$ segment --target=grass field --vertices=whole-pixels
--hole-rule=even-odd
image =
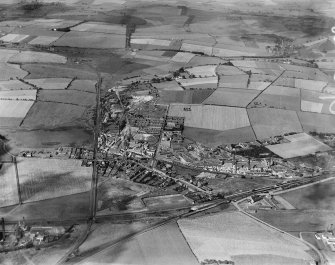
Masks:
[[[300,88],[302,89],[316,91],[321,92],[324,87],[326,87],[327,83],[328,82],[312,80],[308,80],[300,79],[296,78],[295,81],[295,86],[296,88]]]
[[[285,139],[289,140],[289,143],[285,143],[267,146],[268,149],[279,156],[283,158],[289,158],[301,156],[305,156],[310,154],[314,154],[317,152],[323,152],[332,150],[330,147],[317,140],[305,133],[295,134],[296,135],[285,136]]]
[[[54,102],[72,104],[80,106],[90,106],[95,105],[96,97],[96,95],[92,93],[82,92],[84,91],[70,90],[40,90],[38,94],[37,100],[39,101],[50,102]]]
[[[285,133],[296,132],[298,133],[303,131],[301,126],[296,112],[288,110],[277,109],[267,108],[250,108],[252,109],[247,109],[251,124],[253,128],[258,139],[263,139],[284,134]]]
[[[218,79],[216,76],[214,77],[194,78],[190,79],[180,79],[179,81],[181,85],[187,88],[194,87],[198,86],[196,85],[201,85],[208,86],[208,88],[215,88],[217,87]]]
[[[243,142],[250,142],[256,139],[253,132],[252,128],[250,126],[234,129],[222,131],[197,128],[189,127],[184,127],[183,134],[186,137],[210,147],[215,147],[224,144],[229,144]]]
[[[0,191],[2,196],[0,198],[0,207],[11,205],[18,203],[18,193],[16,183],[16,176],[14,164],[10,163],[3,163],[5,164],[1,164],[0,171],[0,180],[1,178],[0,187]]]
[[[296,190],[290,191],[285,193],[281,193],[280,196],[282,197],[290,203],[297,209],[306,210],[313,209],[324,210],[335,211],[335,201],[334,203],[335,195],[335,180],[331,180],[324,182]]]
[[[31,108],[24,120],[22,127],[25,128],[44,129],[48,129],[60,127],[71,127],[81,125],[85,125],[86,123],[83,119],[86,108],[70,104],[66,104],[50,102],[36,102]]]
[[[191,204],[187,199],[186,201],[185,197],[179,194],[174,194],[176,195],[171,195],[152,197],[144,198],[143,201],[148,208],[151,209],[173,208],[184,207],[190,206]]]
[[[93,32],[86,32],[72,31],[65,34],[52,44],[55,46],[62,47],[92,48],[99,49],[103,49],[124,48],[125,46],[125,36],[113,34],[109,34]]]
[[[9,58],[8,62],[11,63],[25,64],[32,63],[55,63],[64,64],[67,62],[67,58],[63,56],[57,54],[41,52],[25,51],[23,51]]]
[[[176,223],[171,223],[137,236],[123,243],[107,249],[102,252],[97,256],[87,258],[82,264],[97,264],[97,262],[103,264],[116,264],[139,265],[154,265],[158,264],[171,265],[181,264],[186,265],[195,265],[199,264],[197,260],[194,256],[183,236]]]
[[[212,55],[213,49],[212,47],[208,46],[199,45],[186,43],[183,43],[180,49],[180,50],[190,52],[198,52],[202,53],[206,55]]]
[[[185,117],[185,121],[184,125],[188,127],[193,127],[205,129],[220,130],[227,130],[245,127],[250,125],[247,113],[245,109],[241,108],[230,107],[222,106],[198,105],[176,104],[172,104],[169,109],[168,115],[171,116]]]
[[[190,219],[184,219],[177,221],[192,250],[200,262],[206,259],[229,260],[235,261],[236,257],[242,264],[251,264],[247,262],[252,258],[256,262],[253,264],[278,264],[278,259],[286,258],[290,264],[300,264],[312,260],[311,256],[305,252],[309,249],[305,245],[262,224],[238,212],[228,212],[205,217]],[[265,260],[265,263],[259,263]]]
[[[313,91],[306,90],[302,90],[301,93],[301,110],[304,111],[320,113],[329,114],[335,114],[335,109],[333,109],[333,105],[335,96],[331,94],[321,93]]]
[[[248,89],[261,90],[261,91],[268,87],[271,83],[272,82],[259,82],[251,81],[253,82],[249,82],[248,87]]]
[[[219,75],[228,75],[226,76],[233,75],[244,75],[245,73],[237,68],[237,67],[232,66],[228,65],[218,65],[216,69],[216,73]]]
[[[246,107],[259,93],[259,91],[255,90],[244,89],[234,88],[222,88],[218,87],[203,103],[203,104],[210,105],[220,105],[225,106],[242,107]]]
[[[18,172],[20,180],[20,186],[22,194],[22,201],[34,201],[53,198],[88,191],[91,185],[92,169],[91,167],[81,167],[81,160],[62,160],[58,159],[20,158],[18,161]]]

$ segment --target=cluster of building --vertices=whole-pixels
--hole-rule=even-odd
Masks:
[[[4,219],[2,219],[2,232],[0,233],[1,237],[0,251],[8,251],[26,248],[33,247],[46,247],[52,243],[57,241],[64,236],[67,232],[63,226],[28,226],[24,219],[16,224],[14,225],[5,225]]]

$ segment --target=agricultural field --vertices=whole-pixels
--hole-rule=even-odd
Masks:
[[[11,43],[19,43],[25,39],[29,37],[29,35],[17,34],[8,34],[0,38],[0,41]]]
[[[11,153],[17,153],[28,148],[42,148],[46,149],[51,148],[56,148],[62,146],[73,146],[80,147],[85,146],[91,149],[93,140],[93,132],[79,128],[71,128],[59,130],[30,130],[14,128],[13,129],[9,129],[0,129],[0,134],[8,139],[9,139],[8,145],[9,145],[11,149]]]
[[[139,38],[141,39],[132,38],[131,40],[131,44],[145,45],[162,46],[168,46],[172,43],[171,42],[170,40],[156,39],[151,39]]]
[[[53,63],[64,64],[67,62],[67,58],[63,56],[57,54],[41,52],[25,51],[21,51],[20,53],[16,54],[9,58],[8,63],[24,64],[35,63]]]
[[[282,134],[295,132],[298,133],[303,131],[301,126],[296,112],[289,110],[278,109],[266,108],[251,108],[247,109],[250,121],[251,124],[255,132],[257,139],[264,139],[276,136],[282,135]]]
[[[19,158],[17,164],[20,183],[20,187],[22,194],[22,200],[26,202],[29,201],[36,201],[69,195],[87,191],[90,189],[92,173],[92,168],[81,166],[81,161],[68,159],[67,160],[57,159]]]
[[[7,81],[0,81],[0,91],[17,90],[24,90],[33,89],[33,87],[32,86],[20,81],[21,80],[11,80]]]
[[[36,102],[30,109],[26,116],[22,125],[23,128],[48,129],[60,127],[65,127],[84,126],[88,123],[84,119],[86,108],[84,107],[71,104],[66,104],[51,102]],[[32,102],[27,102],[28,103],[34,103]]]
[[[335,204],[334,200],[335,194],[335,179],[330,180],[326,181],[295,190],[294,190],[279,194],[286,200],[296,208],[300,210],[311,210],[309,209],[335,211]]]
[[[11,100],[10,100],[1,100],[0,109],[0,117],[20,118],[24,118],[31,107],[34,103],[34,101]]]
[[[75,80],[73,81],[72,81],[70,86],[67,88],[70,90],[76,90],[86,92],[96,93],[96,84],[97,82],[93,80]]]
[[[45,78],[41,79],[25,79],[24,81],[33,86],[39,89],[48,90],[57,90],[66,89],[70,84],[72,80],[73,79],[67,78]]]
[[[335,116],[333,115],[321,114],[317,113],[305,112],[298,112],[298,116],[304,131],[308,133],[312,132],[325,133],[335,133]]]
[[[256,140],[255,136],[251,127],[250,126],[240,128],[227,130],[223,131],[203,129],[199,128],[189,127],[184,127],[183,136],[187,138],[201,143],[205,145],[213,148],[219,146],[223,144],[230,144],[240,142],[250,142]]]
[[[170,81],[158,83],[154,83],[151,85],[159,90],[176,91],[183,91],[184,89],[174,80],[172,81]]]
[[[178,80],[181,86],[185,87],[186,89],[195,88],[217,88],[218,81],[218,77],[215,76],[215,77],[194,78],[190,79],[180,79]]]
[[[17,204],[18,202],[18,193],[17,189],[16,176],[15,167],[13,163],[3,163],[5,164],[1,164],[0,171],[1,180],[0,185],[0,191],[2,195],[0,199],[0,207],[2,207]]]
[[[186,63],[190,62],[195,55],[196,54],[184,52],[178,52],[176,55],[171,58],[171,61],[179,63]]]
[[[72,65],[42,64],[25,64],[21,66],[25,74],[27,79],[32,79],[55,78],[72,78],[76,77],[78,79],[83,79],[96,80],[97,78],[96,74],[92,70],[82,69],[77,66]]]
[[[36,98],[37,91],[35,90],[29,89],[31,90],[14,90],[0,91],[0,100],[23,100],[34,101]]]
[[[290,87],[271,85],[266,89],[250,103],[249,107],[261,107],[272,108],[292,110],[296,111],[300,111],[300,89]]]
[[[212,55],[213,49],[212,47],[200,45],[193,44],[187,43],[184,42],[181,47],[180,50],[182,51],[191,52],[195,52],[202,53],[206,55]]]
[[[126,33],[126,27],[121,25],[116,25],[99,22],[87,22],[83,23],[71,28],[71,31],[76,31],[93,32],[110,34],[114,34],[125,35]]]
[[[0,80],[11,80],[19,78],[23,78],[28,75],[28,72],[24,70],[21,69],[19,65],[4,63],[0,62]]]
[[[84,48],[107,49],[111,49],[124,48],[125,46],[126,40],[125,36],[113,34],[109,34],[93,32],[70,31],[66,33],[52,44],[57,47],[71,47]]]
[[[327,86],[327,82],[314,80],[308,80],[300,79],[296,78],[295,81],[295,87],[307,90],[315,91],[320,92]]]
[[[322,152],[329,151],[332,149],[326,145],[305,133],[301,133],[299,134],[285,136],[285,139],[290,141],[289,143],[285,143],[273,145],[268,145],[267,148],[274,153],[281,157],[286,159],[289,158],[309,155],[310,154],[314,154],[317,152]]]
[[[179,91],[167,90],[163,90],[159,92],[160,97],[158,101],[158,104],[168,104],[175,103],[194,104],[198,104],[203,103],[203,101],[207,99],[213,92],[213,90],[208,90],[202,89],[204,90],[191,90]]]
[[[48,46],[58,39],[60,37],[44,36],[39,36],[35,38],[28,43],[31,45],[37,45]]]
[[[37,101],[48,102],[56,102],[66,104],[72,104],[78,106],[91,106],[95,105],[96,98],[95,94],[81,91],[73,90],[40,90],[38,93]]]
[[[263,82],[251,81],[253,82],[249,82],[248,87],[248,89],[258,90],[262,91],[268,87],[271,83],[272,82]]]
[[[196,77],[205,77],[216,76],[216,69],[217,65],[207,65],[203,66],[197,66],[190,68],[186,69],[186,70],[189,74],[193,74]]]
[[[193,254],[179,229],[177,223],[170,223],[155,229],[139,235],[119,245],[112,247],[100,252],[98,256],[90,257],[84,260],[83,264],[93,264],[100,263],[105,264],[113,263],[118,264],[141,265],[154,265],[158,264],[171,265],[179,264],[188,265],[197,265],[199,263]]]
[[[248,85],[249,76],[247,75],[233,75],[231,76],[220,76],[219,80],[219,84],[218,87],[235,88],[239,88],[246,89]]]
[[[335,114],[335,110],[333,107],[335,100],[335,96],[331,94],[322,93],[306,90],[302,90],[301,93],[301,110],[303,111],[319,113],[330,114]]]
[[[221,131],[239,128],[245,127],[250,125],[246,109],[240,108],[221,106],[198,105],[176,104],[171,104],[170,106],[168,115],[170,116],[185,117],[185,121],[184,125],[188,127],[192,127],[205,129],[216,130],[221,130]]]
[[[182,219],[178,221],[179,226],[191,248],[200,262],[206,259],[225,260],[233,261],[237,264],[250,264],[250,259],[254,261],[254,264],[281,264],[280,262],[284,261],[288,264],[300,264],[314,260],[307,252],[309,248],[298,240],[293,239],[290,237],[266,226],[249,217],[246,216],[239,212],[228,212],[192,219]]]
[[[222,75],[228,76],[233,75],[245,75],[245,72],[241,71],[241,70],[234,66],[226,65],[218,65],[216,69],[216,71],[217,75],[221,76]]]
[[[259,94],[259,91],[255,90],[244,89],[234,88],[226,88],[218,87],[202,104],[209,105],[231,106],[234,107],[247,107],[250,102]]]
[[[171,208],[186,207],[191,205],[191,202],[189,201],[183,196],[179,194],[174,194],[176,195],[169,195],[153,197],[144,198],[143,201],[146,206],[150,209],[158,209],[167,208],[167,209]]]

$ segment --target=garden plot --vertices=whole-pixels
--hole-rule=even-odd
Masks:
[[[317,152],[323,152],[331,150],[330,147],[315,139],[311,136],[305,133],[301,133],[299,134],[285,136],[285,139],[289,140],[289,143],[285,143],[273,145],[268,145],[267,148],[279,156],[286,159],[289,158],[301,156],[305,156],[310,154],[314,154]]]
[[[8,62],[11,63],[23,64],[28,63],[55,63],[64,64],[67,62],[67,58],[63,56],[57,54],[41,52],[25,51],[21,51],[20,53],[16,54],[9,59]]]
[[[207,77],[216,76],[216,65],[207,65],[203,66],[198,66],[190,68],[185,69],[188,73],[193,75],[196,77]]]
[[[50,159],[28,158],[20,158],[17,163],[20,182],[20,186],[22,194],[22,200],[25,202],[42,200],[47,199],[84,192],[90,189],[92,173],[92,167],[81,166],[81,161],[72,159]]]
[[[17,34],[8,34],[0,38],[0,41],[11,43],[19,43],[29,37],[29,35]]]
[[[122,35],[110,34],[101,33],[93,32],[87,32],[71,31],[66,33],[56,41],[52,44],[55,46],[64,47],[91,48],[100,49],[111,49],[124,48],[126,43],[126,37]]]
[[[217,88],[203,103],[203,104],[208,105],[217,105],[226,106],[241,107],[245,107],[260,93],[256,90],[251,90],[235,88]]]
[[[69,85],[71,83],[72,79],[68,78],[44,78],[42,79],[25,79],[25,81],[35,87],[40,88],[38,89],[53,90],[57,90],[66,89]]]
[[[10,90],[0,91],[0,100],[22,100],[34,101],[36,98],[37,90],[30,89],[32,90]],[[1,105],[1,101],[0,102]]]
[[[47,46],[49,45],[58,39],[60,37],[46,36],[39,36],[35,38],[28,43],[31,45],[36,45]]]
[[[217,86],[218,81],[218,77],[216,76],[214,77],[197,78],[187,79],[180,79],[178,80],[183,87],[188,88],[192,87],[197,88],[216,88]]]
[[[8,81],[0,81],[0,91],[15,90],[24,90],[33,89],[33,87],[32,86],[18,80],[10,80]]]
[[[247,109],[249,116],[251,125],[253,128],[258,139],[266,139],[272,137],[294,132],[298,133],[302,132],[302,128],[299,121],[297,114],[295,111],[279,109],[267,108],[251,108]]]
[[[246,127],[250,125],[246,109],[240,108],[221,106],[199,105],[177,104],[171,104],[169,110],[168,116],[185,117],[185,126],[199,128],[215,130],[221,130],[221,131],[239,128]]]
[[[71,31],[76,31],[95,32],[101,33],[116,34],[122,35],[126,34],[126,26],[110,24],[106,23],[98,22],[87,22],[78,25],[72,28],[71,27]]]
[[[179,226],[187,241],[200,262],[206,259],[223,260],[229,260],[241,264],[249,264],[251,257],[254,264],[283,264],[282,261],[285,260],[285,264],[307,264],[314,259],[306,252],[310,249],[306,245],[299,241],[267,226],[239,212],[228,212],[204,217],[189,219],[182,219],[178,221]]]
[[[192,53],[182,52],[178,52],[176,55],[171,58],[171,61],[175,62],[186,63],[187,63],[196,55]]]

